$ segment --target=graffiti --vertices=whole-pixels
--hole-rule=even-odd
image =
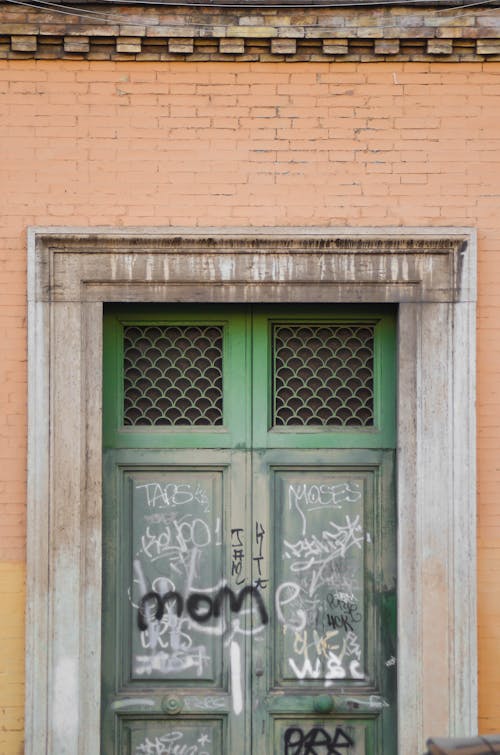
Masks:
[[[165,523],[163,527],[158,533],[149,524],[141,538],[142,551],[152,563],[161,558],[167,558],[175,563],[171,564],[174,568],[184,561],[191,548],[204,548],[212,543],[212,532],[207,522],[202,519],[188,516]]]
[[[305,483],[289,482],[282,512],[282,555],[275,598],[276,617],[283,626],[287,669],[292,677],[301,681],[309,679],[323,680],[326,688],[345,678],[364,679],[362,666],[363,598],[362,589],[364,529],[362,485],[355,481],[335,483],[316,481]]]
[[[296,582],[282,582],[278,587],[275,594],[275,604],[277,619],[284,626],[285,630],[290,629],[293,631],[300,632],[306,627],[307,621],[307,613],[302,607],[301,588]],[[291,606],[291,610],[288,609],[284,610],[287,605]]]
[[[225,708],[225,701],[224,697],[220,697],[207,695],[208,696],[185,696],[184,701],[186,708],[200,708],[207,711],[214,710],[219,710]]]
[[[252,559],[256,563],[258,576],[254,582],[256,589],[265,589],[269,580],[262,577],[262,567],[261,563],[264,559],[263,554],[263,543],[265,532],[263,526],[260,522],[256,522],[255,529],[255,539],[258,549],[258,555]]]
[[[194,592],[189,595],[184,606],[184,599],[179,592],[172,590],[162,595],[154,591],[150,591],[141,598],[138,609],[137,619],[139,630],[144,631],[148,628],[152,616],[158,621],[162,619],[167,605],[174,601],[176,617],[181,617],[184,607],[192,620],[200,624],[207,622],[212,616],[216,618],[220,617],[225,598],[228,598],[231,612],[236,613],[240,612],[247,595],[253,597],[259,612],[262,625],[268,624],[268,615],[260,593],[256,587],[247,585],[237,593],[226,586],[220,588],[213,599],[207,593]]]
[[[239,643],[233,640],[230,645],[230,657],[231,679],[231,689],[233,706],[233,710],[236,715],[240,715],[243,709],[242,667],[241,649]]]
[[[242,540],[242,536],[243,528],[231,529],[231,576],[234,577],[235,584],[239,586],[244,583],[244,579],[243,574],[245,553],[244,552],[244,544]]]
[[[371,710],[376,710],[380,711],[391,706],[388,701],[378,695],[372,695],[367,698],[348,698],[346,701],[348,707],[352,709]]]
[[[222,511],[212,502],[209,492],[213,487],[211,479],[184,481],[171,479],[136,485],[133,544],[135,555],[133,563],[134,579],[128,596],[134,611],[134,620],[139,631],[134,637],[134,651],[133,673],[138,677],[211,678],[217,651],[213,642],[206,635],[223,635],[227,628],[226,616],[221,616],[216,628],[209,619],[223,611],[226,602],[238,610],[243,602],[258,611],[256,600],[240,594],[228,596],[223,591],[221,546],[222,542]]]
[[[334,598],[339,602],[342,607],[344,603],[349,604],[351,603],[356,604],[356,599],[353,593],[349,592],[350,593],[339,591],[335,591]]]
[[[147,738],[135,748],[135,755],[210,755],[210,751],[206,749],[210,743],[210,739],[208,733],[201,733],[198,738],[194,743],[190,744],[184,741],[184,732],[179,731],[176,731],[152,738]]]
[[[294,632],[291,650],[293,654],[288,659],[289,668],[292,670],[294,677],[300,680],[309,679],[323,679],[326,687],[332,686],[333,681],[347,678],[360,679],[364,678],[364,674],[360,666],[361,650],[356,633],[350,632],[344,637],[338,630],[331,630],[321,634],[316,630],[305,630]]]
[[[327,508],[341,509],[343,503],[355,503],[361,499],[361,491],[359,485],[355,482],[343,482],[334,484],[310,484],[306,483],[290,484],[288,490],[288,505],[289,509],[295,508],[302,520],[302,534],[305,535],[307,527],[306,514],[315,510]]]
[[[222,581],[218,584],[193,590],[192,586],[197,580],[199,560],[197,551],[193,548],[186,566],[186,577],[176,590],[175,581],[163,576],[151,580],[151,589],[148,589],[148,581],[139,558],[133,563],[136,576],[134,583],[142,597],[135,602],[131,601],[136,610],[136,620],[139,631],[138,637],[142,652],[136,647],[134,673],[140,677],[146,675],[162,676],[169,675],[195,676],[199,678],[213,673],[213,662],[216,651],[214,643],[195,642],[198,634],[224,638],[224,646],[229,647],[237,635],[251,634],[255,635],[264,629],[268,621],[268,615],[261,597],[256,588],[248,586],[239,591],[233,591]],[[252,624],[246,628],[244,615],[254,615]],[[201,575],[210,574],[209,567],[205,568]],[[227,615],[226,606],[231,614],[230,621]]]
[[[346,678],[348,675],[352,678],[360,679],[364,676],[360,670],[358,660],[354,659],[350,660],[347,670],[344,666],[344,658],[355,653],[360,654],[359,644],[354,649],[352,637],[345,638],[339,643],[339,631],[330,631],[321,636],[316,630],[311,631],[306,629],[302,632],[295,632],[293,647],[294,656],[287,659],[295,677],[300,680],[325,678],[325,686],[331,686],[333,680]],[[309,656],[310,649],[315,655],[313,662]],[[357,638],[354,634],[354,643]]]
[[[227,553],[231,587],[224,577],[223,514],[208,497],[209,483],[168,482],[140,484],[141,502],[137,518],[135,576],[129,599],[135,610],[136,628],[134,673],[139,677],[177,675],[181,678],[212,678],[223,647],[217,650],[216,637],[220,637],[228,654],[233,712],[239,714],[243,707],[243,664],[238,635],[258,636],[270,620],[263,596],[271,583],[266,560],[267,535],[263,520],[254,521],[251,553],[245,527],[230,528]],[[363,679],[363,547],[364,543],[362,485],[357,482],[291,482],[282,501],[281,554],[275,574],[274,590],[275,618],[282,627],[284,638],[282,668],[286,668],[289,679],[322,681],[326,688],[343,679]],[[304,743],[298,747],[293,734],[289,752],[310,752],[320,734],[304,735]],[[250,585],[245,579],[251,563],[253,575]]]
[[[284,546],[286,548],[285,557],[293,560],[290,571],[299,572],[313,570],[315,575],[312,592],[318,584],[322,573],[329,562],[336,558],[344,557],[349,549],[355,546],[359,549],[362,549],[363,538],[359,515],[352,521],[349,515],[345,516],[346,523],[342,525],[329,521],[330,529],[324,530],[319,537],[315,534],[310,537],[304,537],[292,543],[285,539]]]
[[[148,508],[164,509],[197,503],[201,505],[206,514],[209,510],[209,498],[206,490],[197,483],[194,485],[188,482],[152,482],[136,486],[136,490],[145,490]]]
[[[204,664],[207,664],[210,659],[204,646],[192,646],[188,649],[184,648],[174,648],[169,652],[162,650],[146,655],[136,655],[135,673],[140,676],[150,676],[156,672],[163,675],[181,672],[191,669],[196,671],[197,676],[201,676],[204,669]]]
[[[314,727],[306,733],[299,727],[290,727],[285,731],[284,738],[284,751],[285,755],[321,755],[322,752],[326,755],[342,755],[341,751],[345,751],[354,745],[354,741],[341,727],[337,727],[331,736],[323,727]]]
[[[355,632],[349,631],[346,636],[345,643],[345,651],[348,656],[355,658],[359,660],[361,656],[361,648],[359,644],[359,640]]]
[[[327,599],[328,608],[337,613],[327,613],[327,617],[328,625],[334,629],[344,628],[347,631],[354,632],[353,625],[362,621],[362,615],[355,601],[348,601],[336,595],[329,593]]]

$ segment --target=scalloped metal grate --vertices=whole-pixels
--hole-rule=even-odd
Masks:
[[[214,426],[223,424],[223,327],[214,325],[154,325],[148,326],[134,325],[124,327],[124,425]]]
[[[333,426],[372,426],[374,422],[374,358],[374,326],[370,324],[276,324],[273,328],[273,425],[278,426],[314,425]]]

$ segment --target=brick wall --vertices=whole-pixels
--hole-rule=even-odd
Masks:
[[[157,63],[17,60],[0,62],[0,142],[5,150],[2,159],[2,221],[0,253],[0,376],[2,388],[0,395],[0,598],[6,614],[0,628],[0,753],[22,754],[22,719],[26,413],[26,226],[31,225],[223,225],[476,226],[479,236],[478,376],[480,729],[484,733],[500,730],[500,504],[498,500],[500,432],[500,63],[307,63]]]

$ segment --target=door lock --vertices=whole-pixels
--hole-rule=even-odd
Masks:
[[[322,714],[326,714],[331,713],[334,708],[334,699],[331,695],[325,694],[317,695],[313,700],[313,708],[316,713]]]
[[[181,711],[183,706],[183,702],[181,698],[175,695],[171,695],[163,698],[161,705],[163,711],[169,715],[173,715],[177,714]]]
[[[255,667],[255,676],[260,677],[264,675],[264,669],[263,660],[261,655],[256,656]]]

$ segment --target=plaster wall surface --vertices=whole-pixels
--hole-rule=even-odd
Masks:
[[[15,755],[23,753],[23,707],[26,437],[26,228],[31,225],[54,226],[475,226],[478,232],[478,539],[479,727],[482,734],[500,730],[500,506],[498,502],[500,430],[500,213],[500,63],[229,63],[171,63],[10,60],[0,62],[0,141],[2,145],[2,225],[0,229],[0,383],[0,599],[5,610],[0,630],[0,753]]]

